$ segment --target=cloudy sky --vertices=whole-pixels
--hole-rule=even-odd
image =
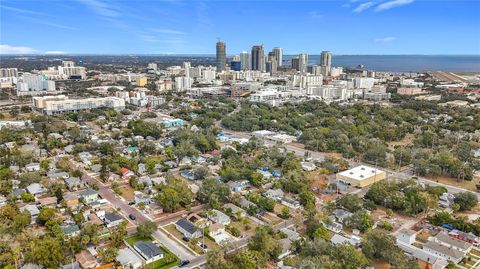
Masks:
[[[306,53],[317,54],[323,50],[330,50],[337,54],[480,54],[480,0],[350,0],[344,1],[296,0],[61,0],[0,0],[0,54],[59,54],[66,53],[91,54],[215,54],[215,43],[218,37],[227,43],[227,53],[231,55],[250,49],[253,44],[264,44],[268,51],[275,46],[283,47],[286,54]]]

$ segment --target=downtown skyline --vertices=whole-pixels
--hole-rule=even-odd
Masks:
[[[420,0],[344,1],[279,1],[229,1],[135,1],[75,0],[66,2],[54,1],[14,1],[4,0],[0,3],[1,21],[0,50],[2,54],[149,54],[215,55],[215,47],[211,45],[219,38],[227,44],[227,55],[231,56],[250,49],[252,45],[263,44],[266,50],[276,47],[283,47],[285,55],[295,55],[301,53],[318,54],[323,50],[331,50],[334,55],[363,55],[462,54],[467,55],[480,54],[480,22],[474,13],[480,5],[477,1],[424,1]]]

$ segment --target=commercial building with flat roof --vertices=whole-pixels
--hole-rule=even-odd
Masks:
[[[353,186],[362,188],[370,185],[378,181],[386,179],[386,172],[369,166],[362,165],[342,172],[336,175],[337,180],[339,180],[345,183]]]

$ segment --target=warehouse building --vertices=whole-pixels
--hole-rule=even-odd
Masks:
[[[369,166],[362,165],[342,172],[336,175],[337,180],[349,185],[362,188],[370,185],[386,178],[386,172]]]

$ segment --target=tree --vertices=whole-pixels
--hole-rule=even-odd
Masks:
[[[137,228],[137,232],[140,237],[145,238],[149,238],[154,231],[156,230],[157,226],[154,222],[148,221],[147,222],[140,224]]]
[[[41,238],[34,238],[31,242],[28,250],[25,254],[26,261],[42,265],[48,268],[57,268],[65,261],[65,257],[63,248],[59,240],[51,237],[46,236]]]
[[[252,251],[248,250],[249,249],[244,249],[234,257],[234,263],[237,268],[246,269],[256,269],[257,267],[262,268],[264,267],[264,264],[260,264],[256,261]]]
[[[118,248],[122,244],[124,239],[127,234],[126,225],[127,227],[127,223],[128,222],[124,221],[121,223],[113,229],[110,233],[110,237],[111,245],[114,247]]]
[[[118,249],[114,247],[107,247],[105,248],[104,248],[99,251],[99,255],[105,262],[109,263],[115,261],[115,259],[118,254]]]
[[[357,211],[351,216],[346,219],[345,222],[348,227],[354,228],[359,230],[362,232],[364,232],[369,229],[373,226],[373,219],[370,214],[366,211]]]
[[[42,208],[37,218],[37,222],[42,225],[45,225],[49,220],[53,220],[54,216],[58,213],[58,210],[54,208]]]
[[[402,250],[396,245],[396,241],[395,237],[382,230],[370,230],[364,237],[362,241],[362,252],[370,259],[377,259],[381,261],[387,262],[393,265],[397,265],[408,264],[407,259]]]
[[[355,212],[361,210],[363,207],[363,203],[361,198],[356,195],[352,194],[346,194],[337,200],[337,204],[340,206],[344,207],[346,209],[351,212]]]
[[[456,194],[454,199],[454,203],[459,205],[460,212],[461,211],[466,211],[470,210],[475,207],[478,203],[478,197],[474,193],[468,192],[463,192]]]
[[[177,210],[182,207],[190,206],[193,198],[193,194],[188,187],[185,182],[181,180],[174,177],[168,177],[165,185],[160,186],[160,192],[155,198],[162,206],[165,211],[169,212],[173,212]]]
[[[206,263],[205,265],[207,269],[230,269],[230,263],[225,259],[223,254],[221,250],[217,248],[214,248],[214,249],[207,252]]]
[[[261,253],[269,260],[276,260],[282,251],[280,242],[276,238],[276,233],[271,227],[267,226],[261,226],[257,228],[255,233],[248,241],[248,248],[251,250],[257,251]]]
[[[317,228],[313,234],[314,239],[315,238],[319,238],[325,240],[329,240],[330,238],[328,237],[330,237],[329,233],[327,229],[324,225],[319,225],[321,226]]]

